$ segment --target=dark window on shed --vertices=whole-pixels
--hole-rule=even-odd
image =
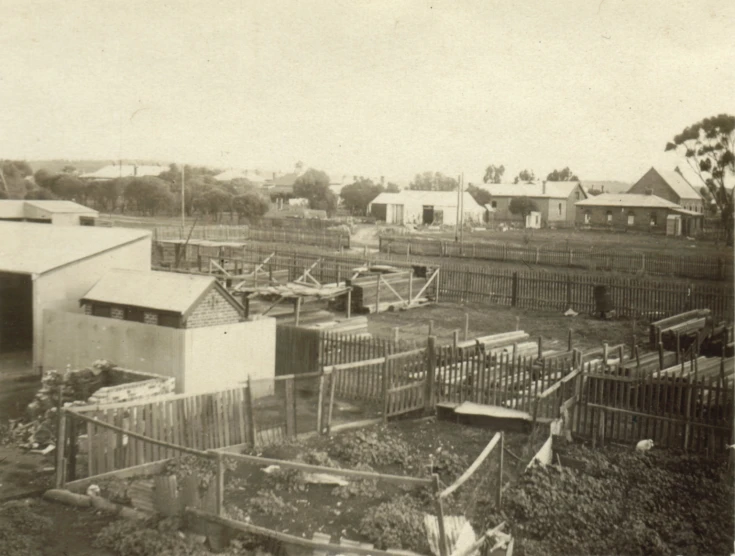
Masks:
[[[93,217],[90,217],[80,216],[80,225],[85,226],[95,226],[95,221],[97,220]]]
[[[651,227],[653,227],[657,226],[657,213],[654,211],[650,213],[650,223]]]
[[[497,201],[491,201],[491,207],[493,208],[497,208]]]
[[[167,327],[176,328],[180,328],[180,317],[181,316],[177,315],[158,313],[158,325]]]
[[[111,317],[111,306],[107,305],[96,304],[92,304],[92,315],[102,317]]]
[[[606,219],[607,223],[612,223],[612,211],[609,211],[609,209],[606,213]]]
[[[125,308],[125,320],[137,322],[144,322],[144,312],[142,309],[132,308]]]

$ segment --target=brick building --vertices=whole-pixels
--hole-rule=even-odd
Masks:
[[[576,203],[577,226],[616,229],[625,229],[650,232],[667,233],[667,221],[672,217],[680,222],[677,234],[692,235],[701,230],[702,226],[703,215],[699,213],[685,209],[674,203],[652,194],[643,195],[637,194],[626,193],[622,194],[601,194]]]
[[[677,171],[667,171],[652,167],[629,189],[628,193],[641,195],[652,194],[680,206],[682,209],[701,214],[704,212],[704,200],[698,191]]]
[[[131,321],[173,328],[195,328],[237,323],[245,320],[244,307],[213,277],[163,272],[148,272],[116,269],[105,274],[79,301],[87,315]]]

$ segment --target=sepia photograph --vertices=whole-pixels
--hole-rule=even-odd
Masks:
[[[0,556],[735,556],[735,256],[735,2],[693,0],[269,0],[4,0],[0,50]]]

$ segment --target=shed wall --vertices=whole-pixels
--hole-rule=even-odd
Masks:
[[[38,366],[42,358],[41,350],[44,344],[43,313],[46,309],[60,310],[78,313],[83,311],[79,305],[79,300],[108,270],[116,268],[150,271],[151,265],[151,238],[147,237],[48,272],[36,278],[33,284],[34,347],[33,354],[34,366]]]

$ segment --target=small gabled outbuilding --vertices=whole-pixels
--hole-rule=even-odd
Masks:
[[[652,167],[627,191],[631,194],[648,195],[654,195],[680,206],[683,209],[695,213],[704,214],[704,201],[701,195],[684,177],[678,170],[668,171]]]
[[[245,320],[245,309],[214,277],[197,275],[150,271],[140,271],[116,269],[108,272],[81,298],[80,303],[86,314],[90,315],[183,329],[239,323]]]

